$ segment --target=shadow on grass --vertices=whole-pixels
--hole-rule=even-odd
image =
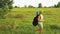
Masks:
[[[60,31],[60,27],[56,25],[50,25],[50,28],[53,29],[59,29]]]

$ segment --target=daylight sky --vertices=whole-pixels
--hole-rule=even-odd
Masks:
[[[31,5],[35,7],[38,7],[38,4],[41,3],[42,3],[42,6],[48,6],[46,7],[51,6],[58,3],[60,0],[15,0],[12,2],[14,2],[13,6],[17,6],[22,7],[26,5],[26,6]]]

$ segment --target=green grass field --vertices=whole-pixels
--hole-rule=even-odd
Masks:
[[[6,19],[0,19],[0,34],[34,34],[34,29],[35,31],[38,27],[39,26],[34,27],[32,24],[33,19],[36,13],[36,8],[14,8],[10,11],[12,12],[9,12],[9,13],[5,15]],[[43,11],[44,19],[45,20],[44,25],[43,34],[60,34],[60,8],[38,8],[40,10],[41,9]],[[36,33],[37,34],[39,34],[38,30]]]

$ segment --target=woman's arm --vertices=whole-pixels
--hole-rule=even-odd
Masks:
[[[41,19],[41,16],[38,16],[38,22],[44,22],[44,19]]]
[[[38,16],[38,22],[40,22],[40,16]]]

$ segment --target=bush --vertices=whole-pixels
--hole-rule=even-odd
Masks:
[[[7,4],[3,7],[1,8],[0,9],[0,18],[5,18],[5,16],[10,10]]]

